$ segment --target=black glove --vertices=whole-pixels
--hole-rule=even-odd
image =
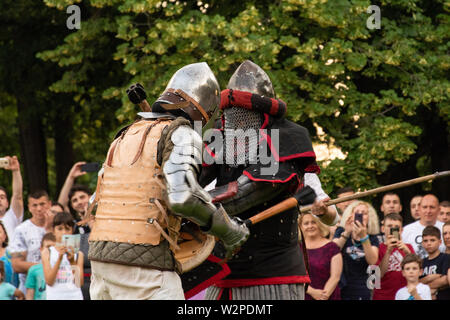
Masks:
[[[316,198],[317,197],[315,192],[311,187],[307,186],[306,186],[303,188],[297,193],[294,196],[298,202],[299,205],[305,205],[312,204]]]

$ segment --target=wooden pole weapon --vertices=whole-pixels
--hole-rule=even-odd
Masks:
[[[362,192],[358,192],[352,195],[347,196],[327,201],[324,205],[328,206],[347,201],[361,198],[375,194],[405,187],[424,182],[434,180],[434,179],[450,175],[450,171],[445,171],[441,172],[437,172],[433,174],[404,181]],[[298,199],[295,197],[291,197],[259,213],[244,221],[244,222],[248,227],[294,207],[298,205]],[[312,209],[312,205],[301,207],[300,212],[303,213]]]

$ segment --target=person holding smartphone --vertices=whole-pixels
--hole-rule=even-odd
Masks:
[[[75,225],[72,216],[66,212],[55,214],[53,225],[53,230],[56,240],[56,245],[49,247],[49,250],[43,250],[41,254],[45,280],[47,284],[47,300],[83,300],[81,288],[83,284],[84,276],[83,269],[84,255],[82,251],[76,251],[75,248],[65,246],[62,238],[66,235],[72,235]]]
[[[336,230],[333,241],[340,247],[343,257],[343,271],[340,282],[341,296],[341,300],[370,300],[371,296],[371,292],[367,285],[367,267],[376,263],[378,256],[378,239],[376,235],[379,233],[379,222],[377,214],[375,210],[371,204],[363,201],[355,201],[346,208],[342,216],[340,225]]]
[[[100,169],[98,162],[88,163],[81,161],[74,164],[67,176],[58,198],[58,202],[64,207],[64,211],[72,213],[77,223],[84,220],[89,200],[92,194],[90,190],[87,186],[79,184],[75,184],[75,180],[79,177],[84,175],[87,173],[96,173]],[[75,234],[79,232],[81,234],[90,232],[91,222],[90,220],[87,224],[81,225],[77,225]]]
[[[0,167],[4,169],[12,172],[12,195],[9,202],[6,188],[0,185],[0,221],[2,221],[5,227],[9,239],[13,240],[15,228],[22,223],[24,214],[23,187],[23,181],[21,173],[20,164],[16,156],[9,156],[2,158],[3,162]]]
[[[395,300],[395,295],[398,290],[406,285],[406,279],[403,277],[401,265],[403,259],[407,254],[414,253],[413,247],[409,244],[404,243],[401,238],[403,219],[399,213],[391,213],[385,216],[382,231],[385,236],[385,241],[379,245],[379,254],[377,264],[380,269],[380,287],[374,289],[373,300]]]
[[[84,175],[89,172],[97,172],[99,169],[99,163],[86,163],[85,161],[81,161],[74,164],[67,176],[58,198],[58,203],[62,204],[65,212],[72,212],[74,221],[76,223],[75,227],[74,234],[80,234],[81,242],[81,250],[84,254],[84,268],[85,272],[84,283],[82,287],[83,296],[85,300],[90,300],[90,289],[91,263],[88,257],[89,244],[88,241],[90,234],[93,220],[85,219],[91,193],[90,189],[86,185],[75,184],[75,180],[79,177]]]

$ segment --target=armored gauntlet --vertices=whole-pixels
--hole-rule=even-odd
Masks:
[[[228,253],[231,253],[240,247],[245,243],[248,238],[250,233],[248,227],[244,224],[242,220],[238,218],[230,218],[226,212],[220,204],[218,209],[213,213],[210,228],[206,232],[215,236],[222,240],[224,246]]]

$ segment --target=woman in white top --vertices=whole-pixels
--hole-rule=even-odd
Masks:
[[[84,275],[83,266],[84,255],[81,251],[75,252],[73,247],[66,247],[62,242],[63,235],[69,235],[73,234],[74,226],[74,222],[72,216],[68,213],[62,212],[55,215],[53,225],[53,232],[55,236],[57,245],[42,252],[42,261],[45,279],[47,286],[46,290],[47,300],[83,300],[82,292],[80,288],[83,284]]]

